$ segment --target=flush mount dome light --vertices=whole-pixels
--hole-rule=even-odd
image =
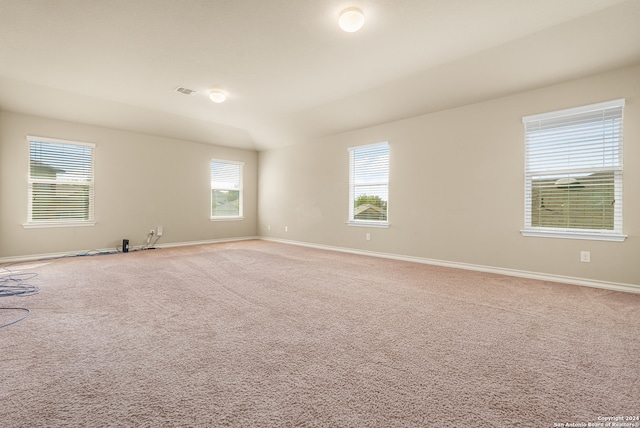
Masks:
[[[356,8],[347,8],[341,12],[338,22],[339,25],[342,30],[349,33],[358,31],[363,26],[364,22],[364,17],[363,13],[360,9]]]
[[[227,96],[224,92],[217,90],[213,91],[211,91],[209,97],[213,102],[217,103],[221,103],[225,101]]]

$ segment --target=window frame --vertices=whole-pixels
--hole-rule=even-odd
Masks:
[[[624,98],[610,101],[598,103],[522,117],[525,132],[524,157],[524,228],[521,232],[522,236],[610,241],[620,242],[625,240],[627,236],[622,231],[623,181],[622,177],[623,165],[623,158]],[[593,174],[604,172],[613,172],[614,192],[613,229],[597,229],[570,227],[532,226],[533,206],[533,176],[539,176]],[[547,169],[530,166],[529,152],[531,147],[529,139],[533,131],[528,130],[528,126],[550,120],[558,121],[555,127],[570,126],[580,115],[585,119],[587,114],[597,112],[604,112],[609,109],[617,109],[621,109],[618,137],[615,141],[613,158],[618,161],[606,166],[572,166],[565,169],[551,167]],[[602,147],[605,147],[605,137],[602,137]]]
[[[244,204],[243,200],[244,196],[243,184],[244,168],[244,162],[219,159],[211,159],[209,164],[210,166],[210,187],[209,191],[210,197],[210,221],[227,221],[244,220]],[[213,191],[216,190],[239,191],[238,199],[239,203],[238,210],[238,215],[224,216],[213,216]],[[213,162],[232,165],[237,165],[239,169],[238,185],[237,189],[230,187],[214,187],[213,184],[214,180],[213,171]]]
[[[28,145],[28,168],[27,181],[28,185],[27,198],[27,222],[21,225],[25,228],[47,228],[64,227],[95,226],[95,157],[96,143],[91,143],[54,138],[34,136],[27,136],[26,138]],[[89,185],[87,220],[69,219],[65,219],[53,220],[51,219],[39,220],[33,220],[34,208],[33,206],[34,196],[33,184],[74,185],[79,183],[72,180],[56,179],[51,179],[37,178],[33,177],[31,168],[32,156],[31,151],[32,143],[39,143],[72,146],[82,146],[91,148],[90,171],[90,180],[82,185]]]
[[[383,228],[388,228],[390,224],[389,221],[389,193],[390,171],[390,145],[388,141],[378,143],[355,146],[347,149],[349,156],[349,196],[348,215],[347,226],[353,226]],[[355,218],[355,205],[356,197],[355,193],[356,187],[363,185],[362,183],[356,183],[356,178],[355,161],[354,156],[358,150],[367,150],[374,149],[386,146],[388,159],[386,166],[386,181],[372,182],[366,184],[373,186],[382,186],[386,187],[387,200],[386,201],[386,220],[373,220],[369,219],[365,220]]]

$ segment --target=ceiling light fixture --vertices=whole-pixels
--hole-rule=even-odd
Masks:
[[[364,24],[364,14],[360,9],[356,8],[347,8],[341,12],[339,18],[338,23],[340,27],[343,31],[351,33],[359,30]]]
[[[211,91],[209,97],[213,102],[217,103],[221,103],[225,101],[227,97],[225,93],[221,91],[217,90],[213,91]]]

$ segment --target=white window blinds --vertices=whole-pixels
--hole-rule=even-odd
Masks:
[[[387,224],[388,220],[389,150],[388,143],[378,144],[349,148],[350,179],[349,196],[349,224],[370,223]]]
[[[623,115],[624,99],[522,118],[525,128],[525,231],[558,231],[569,234],[589,233],[593,235],[622,234],[622,179]]]
[[[29,202],[28,212],[29,218],[29,224],[50,224],[54,225],[83,224],[93,224],[94,218],[94,144],[71,142],[38,137],[27,137],[30,145]]]
[[[211,160],[211,219],[232,218],[240,218],[243,214],[242,209],[242,175],[243,163],[239,162],[216,160]]]

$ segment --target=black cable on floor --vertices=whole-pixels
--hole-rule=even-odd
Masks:
[[[28,312],[22,317],[16,320],[6,324],[2,325],[0,325],[0,329],[4,328],[17,323],[23,320],[29,316],[31,312],[30,309],[24,308],[0,308],[0,310],[17,310],[24,311]]]
[[[25,282],[36,277],[38,273],[14,273],[6,266],[0,268],[0,274],[5,275],[0,277],[0,297],[7,297],[18,296],[23,297],[39,293],[39,288]],[[20,318],[11,322],[1,325],[0,324],[0,329],[13,325],[23,320],[29,316],[31,312],[31,310],[27,308],[17,307],[10,307],[6,308],[0,308],[0,310],[9,311],[22,311],[27,313]]]
[[[14,273],[8,267],[14,264],[10,264],[0,267],[0,297],[22,296],[22,297],[40,293],[40,289],[36,286],[28,284],[23,284],[24,282],[37,277],[38,273]],[[46,261],[70,257],[93,256],[98,255],[113,254],[121,251],[116,246],[116,251],[108,251],[90,250],[85,252],[73,253],[62,256],[48,258],[44,258],[30,261]],[[22,318],[0,326],[0,328],[7,327],[23,320],[29,316],[31,312],[29,308],[0,308],[0,310],[18,310],[28,312]],[[157,236],[152,244],[150,236],[147,244],[140,247],[139,250],[146,249],[154,249],[156,244],[161,236]]]

